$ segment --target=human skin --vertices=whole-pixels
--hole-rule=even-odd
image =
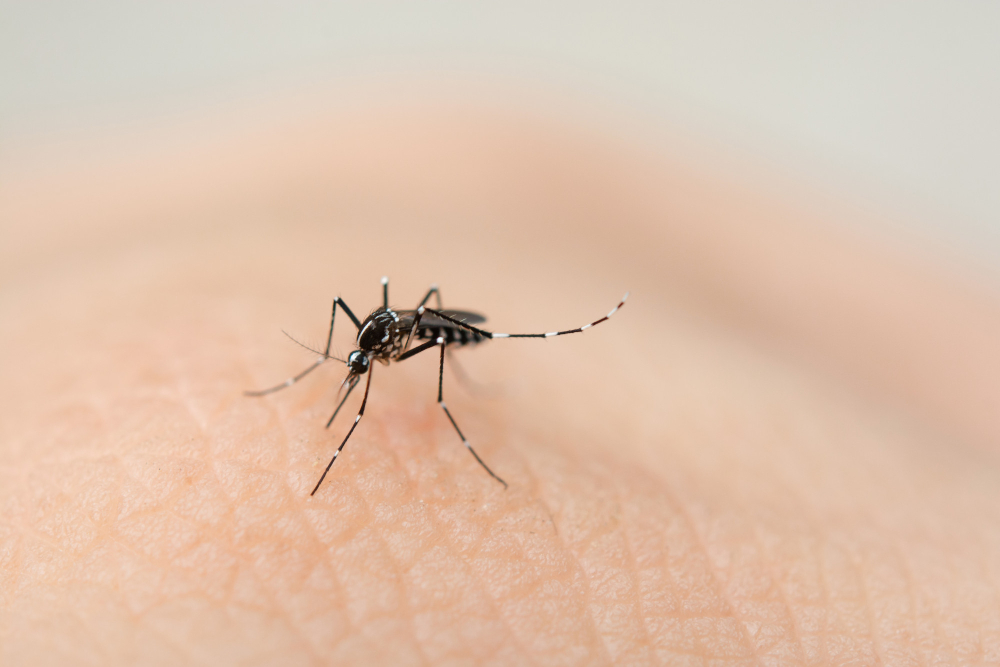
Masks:
[[[61,168],[7,164],[1,181],[0,330],[0,664],[321,664],[755,665],[1000,664],[1000,378],[1000,311],[992,295],[918,259],[826,223],[840,214],[731,180],[570,124],[470,105],[417,104],[261,117],[235,127],[224,118],[151,136],[121,137]],[[395,307],[411,307],[435,281],[447,306],[481,311],[494,331],[531,332],[575,327],[605,314],[628,288],[633,295],[616,317],[583,334],[551,340],[495,340],[454,355],[475,384],[466,387],[446,368],[444,396],[473,447],[510,486],[506,491],[469,457],[436,402],[436,353],[375,369],[366,414],[318,493],[308,495],[359,408],[359,390],[328,432],[324,429],[346,369],[332,362],[293,387],[260,399],[241,394],[280,382],[314,359],[279,332],[319,346],[336,294],[361,316],[379,304],[383,273]],[[336,350],[351,350],[351,323],[338,316]]]

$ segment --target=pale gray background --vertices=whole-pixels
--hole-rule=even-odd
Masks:
[[[514,81],[566,91],[599,104],[610,103],[741,153],[832,195],[876,208],[902,220],[891,232],[963,252],[991,272],[1000,256],[1000,2],[729,2],[701,1],[648,4],[396,2],[367,3],[205,2],[0,2],[0,143],[22,155],[34,145],[100,128],[195,112],[223,102],[277,94],[297,88],[326,85],[343,78],[432,73],[463,79]]]

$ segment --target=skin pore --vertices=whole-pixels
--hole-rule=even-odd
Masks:
[[[480,108],[419,105],[293,115],[235,126],[213,121],[86,154],[60,168],[5,167],[0,194],[0,368],[0,664],[773,665],[1000,664],[1000,352],[1000,311],[993,297],[872,240],[859,240],[815,211],[635,149],[558,123]],[[497,340],[454,352],[468,383],[446,367],[444,397],[467,438],[510,488],[505,491],[467,453],[436,402],[438,358],[434,350],[388,367],[375,363],[366,414],[315,498],[308,494],[359,410],[360,390],[326,431],[346,368],[331,362],[292,388],[258,399],[241,393],[275,384],[308,366],[314,356],[289,342],[279,330],[322,347],[333,297],[342,296],[360,318],[378,305],[385,273],[393,306],[411,309],[432,283],[440,284],[445,307],[481,311],[492,331],[533,332],[575,327],[602,316],[630,289],[630,301],[614,318],[584,333],[550,340]],[[353,326],[339,318],[334,347],[343,358],[352,350]]]

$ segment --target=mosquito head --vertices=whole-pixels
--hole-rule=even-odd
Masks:
[[[362,375],[369,371],[369,358],[362,350],[355,350],[349,355],[347,364],[351,370],[351,373],[355,375]]]

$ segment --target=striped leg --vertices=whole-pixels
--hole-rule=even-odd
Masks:
[[[456,431],[462,442],[476,460],[486,471],[491,476],[502,484],[505,488],[508,488],[508,484],[491,470],[473,449],[463,434],[447,407],[443,399],[443,370],[445,357],[446,343],[444,338],[440,337],[436,340],[436,344],[440,345],[441,350],[439,372],[438,402]]]
[[[368,370],[368,378],[366,384],[366,388],[361,406],[358,414],[348,433],[341,444],[335,452],[331,460],[310,495],[315,495],[330,469],[343,449],[364,414],[370,387],[372,373],[372,369]]]
[[[432,295],[436,296],[437,305],[439,309],[443,308],[440,291],[437,285],[433,284],[419,304],[416,310],[417,314],[412,325],[403,348],[404,352],[408,351],[414,335],[418,328],[420,322],[425,311],[425,305]]]
[[[259,397],[272,393],[293,385],[321,365],[326,361],[326,357],[318,357],[317,360],[303,371],[280,384],[263,390],[255,391],[244,391],[244,396]]]
[[[427,293],[418,305],[418,308],[425,305],[432,295],[436,296],[437,308],[439,309],[443,309],[442,298],[441,300],[440,291],[437,284],[432,284]]]
[[[256,397],[263,396],[291,386],[303,378],[330,358],[330,349],[332,342],[332,336],[334,331],[335,317],[338,305],[345,311],[357,328],[361,329],[361,324],[353,313],[340,297],[336,297],[333,303],[330,326],[325,350],[314,363],[303,371],[280,384],[263,390],[255,391],[245,391],[243,395]],[[311,351],[318,352],[302,344],[292,338],[293,341]],[[286,336],[292,337],[284,332]]]
[[[326,428],[329,428],[342,407],[346,402],[350,394],[357,385],[360,379],[360,378],[354,375],[348,383],[347,391],[343,398],[326,424]]]
[[[616,306],[603,317],[593,322],[574,329],[542,333],[522,334],[514,334],[491,332],[475,327],[437,310],[424,307],[423,311],[430,313],[439,318],[455,324],[460,327],[477,333],[489,339],[510,338],[546,338],[582,332],[609,319],[623,306],[630,294],[626,293],[620,303]],[[423,312],[418,308],[418,319]]]

